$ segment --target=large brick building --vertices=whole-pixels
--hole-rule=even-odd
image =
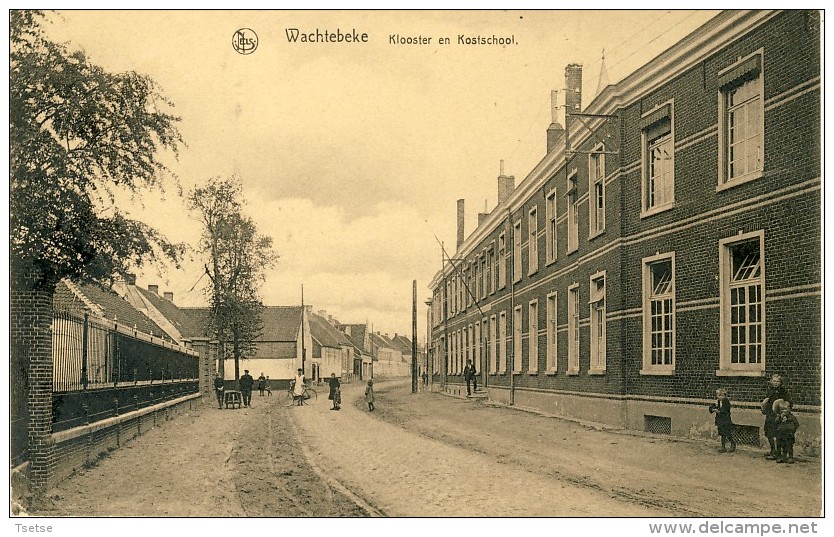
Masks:
[[[600,93],[582,109],[582,67],[567,65],[564,128],[556,117],[547,132],[547,154],[518,185],[502,172],[498,179],[498,207],[481,217],[473,234],[463,237],[462,200],[459,204],[458,250],[431,282],[431,342],[446,391],[459,391],[466,358],[473,358],[490,398],[568,416],[653,432],[695,436],[716,434],[706,407],[717,387],[726,387],[734,404],[733,415],[741,441],[757,444],[763,419],[759,408],[770,374],[784,374],[802,425],[797,438],[807,451],[819,448],[821,395],[821,119],[820,14],[814,11],[730,11],[721,13],[649,63]]]

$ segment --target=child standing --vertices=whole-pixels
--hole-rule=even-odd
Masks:
[[[369,411],[375,411],[374,404],[375,400],[374,396],[373,385],[373,381],[372,379],[368,381],[367,386],[365,390],[365,394],[366,402],[368,403]]]
[[[718,433],[721,438],[721,444],[720,453],[730,452],[734,452],[736,448],[736,444],[733,438],[733,426],[731,416],[731,406],[726,389],[721,388],[716,391],[717,403],[709,406],[710,413],[716,413],[715,420],[715,424],[718,429]],[[729,450],[725,446],[728,441],[730,445]]]
[[[791,413],[791,404],[785,400],[778,400],[774,402],[774,409],[778,409],[778,414],[776,420],[776,430],[777,452],[776,462],[794,464],[793,452],[793,448],[795,441],[795,433],[799,426],[798,419]]]

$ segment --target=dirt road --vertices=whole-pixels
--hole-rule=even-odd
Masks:
[[[254,408],[222,411],[208,404],[148,432],[50,491],[48,502],[31,514],[50,516],[350,517],[379,516],[691,516],[818,516],[822,508],[820,460],[810,458],[789,466],[765,461],[760,451],[741,450],[731,454],[718,454],[717,445],[601,430],[526,412],[429,393],[411,394],[409,382],[377,382],[377,411],[368,413],[359,383],[343,385],[343,409],[331,412],[325,396],[305,407],[286,407],[279,393],[270,398],[253,397]],[[774,495],[787,495],[792,501],[774,502]]]

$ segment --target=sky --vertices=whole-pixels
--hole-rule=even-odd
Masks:
[[[419,342],[425,342],[427,285],[443,263],[439,240],[453,254],[456,234],[456,199],[466,199],[465,235],[474,231],[478,212],[491,211],[496,204],[500,160],[518,185],[545,154],[551,90],[564,88],[564,67],[571,62],[583,64],[583,108],[594,98],[604,53],[609,82],[617,82],[712,17],[712,11],[77,11],[52,14],[48,32],[53,38],[85,51],[91,61],[111,71],[135,71],[151,76],[174,103],[185,145],[177,158],[161,155],[185,193],[215,176],[236,176],[242,183],[246,200],[244,212],[253,218],[261,233],[271,236],[280,259],[269,271],[261,293],[265,305],[300,304],[302,284],[305,302],[345,323],[369,323],[376,331],[411,335],[412,281],[417,280]],[[170,181],[165,193],[145,190],[139,202],[120,206],[134,218],[150,223],[173,241],[197,245],[201,228]],[[156,284],[181,306],[205,305],[202,260],[194,251],[180,268],[138,270],[138,285]],[[286,34],[289,29],[368,33],[368,43],[289,43]],[[242,27],[257,33],[258,48],[242,56],[232,48],[232,35]],[[514,37],[511,45],[461,45],[457,36]],[[392,35],[431,38],[429,44],[391,44]],[[445,35],[452,44],[437,43]]]

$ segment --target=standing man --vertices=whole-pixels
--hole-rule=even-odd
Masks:
[[[424,387],[427,387],[428,385],[428,375],[426,371],[424,370],[422,374],[422,378]]]
[[[474,391],[477,391],[477,373],[471,359],[468,359],[463,373],[466,381],[467,389],[467,397],[471,396],[470,383],[474,386]]]
[[[214,386],[218,404],[218,408],[221,409],[223,408],[224,396],[224,382],[220,375],[216,374],[214,381]]]
[[[251,402],[251,398],[254,381],[253,377],[250,375],[248,370],[244,370],[244,375],[240,376],[239,382],[240,390],[242,394],[243,403],[244,407],[249,407]]]

